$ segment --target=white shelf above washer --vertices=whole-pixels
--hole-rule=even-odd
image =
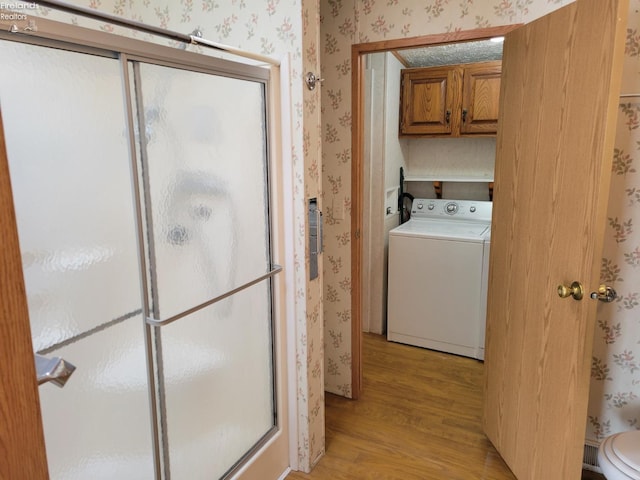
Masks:
[[[488,182],[486,183],[494,182],[494,178],[486,176],[481,177],[479,176],[469,176],[447,175],[408,175],[404,177],[404,182],[431,182],[435,181],[444,182]]]

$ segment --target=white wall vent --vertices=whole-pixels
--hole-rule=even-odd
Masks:
[[[599,473],[603,473],[599,465],[597,456],[598,452],[599,444],[595,442],[586,441],[584,445],[583,464],[583,469]]]

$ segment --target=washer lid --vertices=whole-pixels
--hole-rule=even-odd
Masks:
[[[615,436],[612,440],[612,448],[614,452],[625,464],[629,466],[637,472],[640,472],[640,431],[631,431],[629,432],[625,432]]]
[[[485,232],[489,229],[489,224],[482,222],[467,222],[451,220],[421,220],[413,219],[395,228],[389,233],[392,234],[410,236],[417,236],[429,238],[433,238],[457,240],[464,240],[483,241]]]

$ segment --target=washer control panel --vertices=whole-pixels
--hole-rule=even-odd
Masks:
[[[412,206],[411,215],[412,218],[454,218],[460,220],[467,220],[490,221],[492,210],[492,202],[488,201],[458,200],[430,199],[414,199]]]

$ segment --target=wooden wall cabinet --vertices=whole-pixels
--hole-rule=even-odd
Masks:
[[[495,135],[497,127],[501,70],[501,61],[494,61],[441,67],[402,69],[401,74],[401,90],[400,135],[442,136]]]

